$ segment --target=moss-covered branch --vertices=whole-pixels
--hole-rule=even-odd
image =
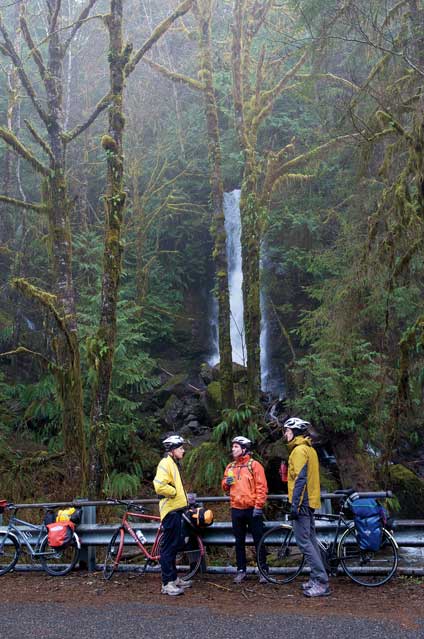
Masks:
[[[67,327],[65,318],[61,316],[57,308],[56,309],[57,296],[47,292],[35,286],[24,278],[13,278],[11,281],[12,286],[21,291],[28,298],[36,301],[44,307],[52,316],[61,332],[66,336],[69,348],[73,352],[74,348],[73,341],[70,336]]]
[[[11,351],[5,352],[0,353],[0,357],[8,357],[16,355],[30,355],[38,358],[42,360],[46,365],[50,369],[54,371],[60,370],[58,366],[54,362],[50,360],[40,353],[36,351],[31,350],[25,347],[21,346]]]
[[[125,68],[125,77],[128,77],[134,70],[137,65],[143,57],[164,34],[165,34],[175,21],[187,13],[192,8],[193,0],[185,0],[180,4],[179,4],[175,10],[154,29],[151,35],[140,48],[131,58],[128,62]]]
[[[43,165],[32,153],[28,148],[23,145],[13,133],[12,131],[3,127],[0,127],[0,138],[21,157],[30,163],[37,172],[45,176],[50,174],[49,168]]]
[[[25,118],[24,122],[31,134],[34,139],[49,156],[54,161],[54,157],[51,149],[47,142],[46,142],[36,130],[34,126],[27,120]]]
[[[24,14],[25,10],[25,6],[23,5],[19,21],[22,33],[25,41],[28,47],[30,56],[32,57],[38,68],[40,76],[45,83],[47,72],[44,61],[42,55],[40,51],[35,44],[33,40]]]
[[[63,141],[67,144],[76,138],[90,126],[102,112],[106,110],[110,104],[112,99],[112,94],[109,92],[97,103],[92,112],[85,122],[79,125],[70,131],[66,132],[62,134]]]
[[[78,17],[73,26],[70,34],[68,38],[62,46],[62,51],[64,55],[67,50],[75,35],[85,22],[89,15],[91,10],[98,1],[99,0],[89,0],[89,1],[85,8],[81,12]]]
[[[15,48],[6,28],[4,24],[0,13],[0,32],[3,36],[4,40],[4,44],[2,46],[2,52],[10,58],[18,74],[22,84],[28,96],[31,100],[38,114],[47,127],[49,124],[49,117],[43,107],[25,70],[21,59]]]
[[[148,58],[144,57],[143,60],[146,63],[152,68],[159,72],[165,77],[177,83],[186,85],[195,90],[204,90],[204,84],[197,80],[176,72],[174,72]]]
[[[20,200],[15,198],[3,195],[0,195],[0,201],[17,207],[30,210],[34,210],[38,212],[43,212],[46,208],[41,204]]]

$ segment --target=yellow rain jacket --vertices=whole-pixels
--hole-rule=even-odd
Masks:
[[[319,509],[321,505],[320,496],[320,488],[319,465],[318,457],[310,438],[299,435],[287,444],[290,452],[288,467],[288,493],[289,501],[296,510],[302,505],[315,509]]]
[[[159,463],[157,467],[156,475],[153,481],[154,488],[156,493],[160,498],[159,509],[161,520],[163,520],[168,513],[172,511],[181,509],[187,506],[187,497],[183,485],[178,465],[170,455],[166,455]]]

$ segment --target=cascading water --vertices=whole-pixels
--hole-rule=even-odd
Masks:
[[[243,312],[242,281],[243,282],[240,236],[241,232],[240,211],[240,190],[235,190],[224,194],[224,204],[225,226],[227,238],[227,251],[229,286],[231,318],[231,340],[233,361],[242,365],[246,365],[246,355]],[[261,310],[262,314],[261,331],[261,382],[262,390],[266,391],[270,389],[271,379],[268,354],[269,348],[268,324],[266,314],[266,307],[263,292],[261,292]],[[216,300],[214,300],[212,311],[211,331],[212,335],[213,352],[209,360],[210,365],[215,365],[219,360],[219,355],[217,331],[217,316],[218,310]]]

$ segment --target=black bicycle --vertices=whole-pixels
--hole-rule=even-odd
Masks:
[[[386,583],[395,575],[398,564],[398,545],[392,534],[387,528],[383,527],[380,547],[377,551],[361,550],[358,534],[354,522],[349,520],[346,515],[349,505],[349,497],[354,497],[355,492],[351,490],[339,490],[335,492],[340,496],[340,510],[337,515],[315,514],[315,520],[319,521],[336,522],[335,532],[331,541],[318,541],[325,566],[330,574],[337,575],[340,571],[345,573],[351,580],[358,584],[369,587],[381,586]],[[258,568],[261,574],[270,582],[274,584],[286,584],[292,581],[304,572],[305,564],[305,558],[296,545],[294,532],[291,524],[288,520],[266,531],[260,541],[258,548],[258,557],[261,557],[261,550],[265,550],[267,557],[267,570],[258,563]],[[384,492],[380,497],[386,497]]]

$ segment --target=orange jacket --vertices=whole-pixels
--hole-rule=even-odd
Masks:
[[[241,509],[254,508],[262,509],[265,503],[268,492],[268,487],[263,466],[257,461],[251,459],[250,455],[246,455],[227,465],[222,482],[222,487],[224,491],[230,494],[231,508]],[[231,486],[227,486],[226,479],[230,470],[232,469],[235,481]]]

